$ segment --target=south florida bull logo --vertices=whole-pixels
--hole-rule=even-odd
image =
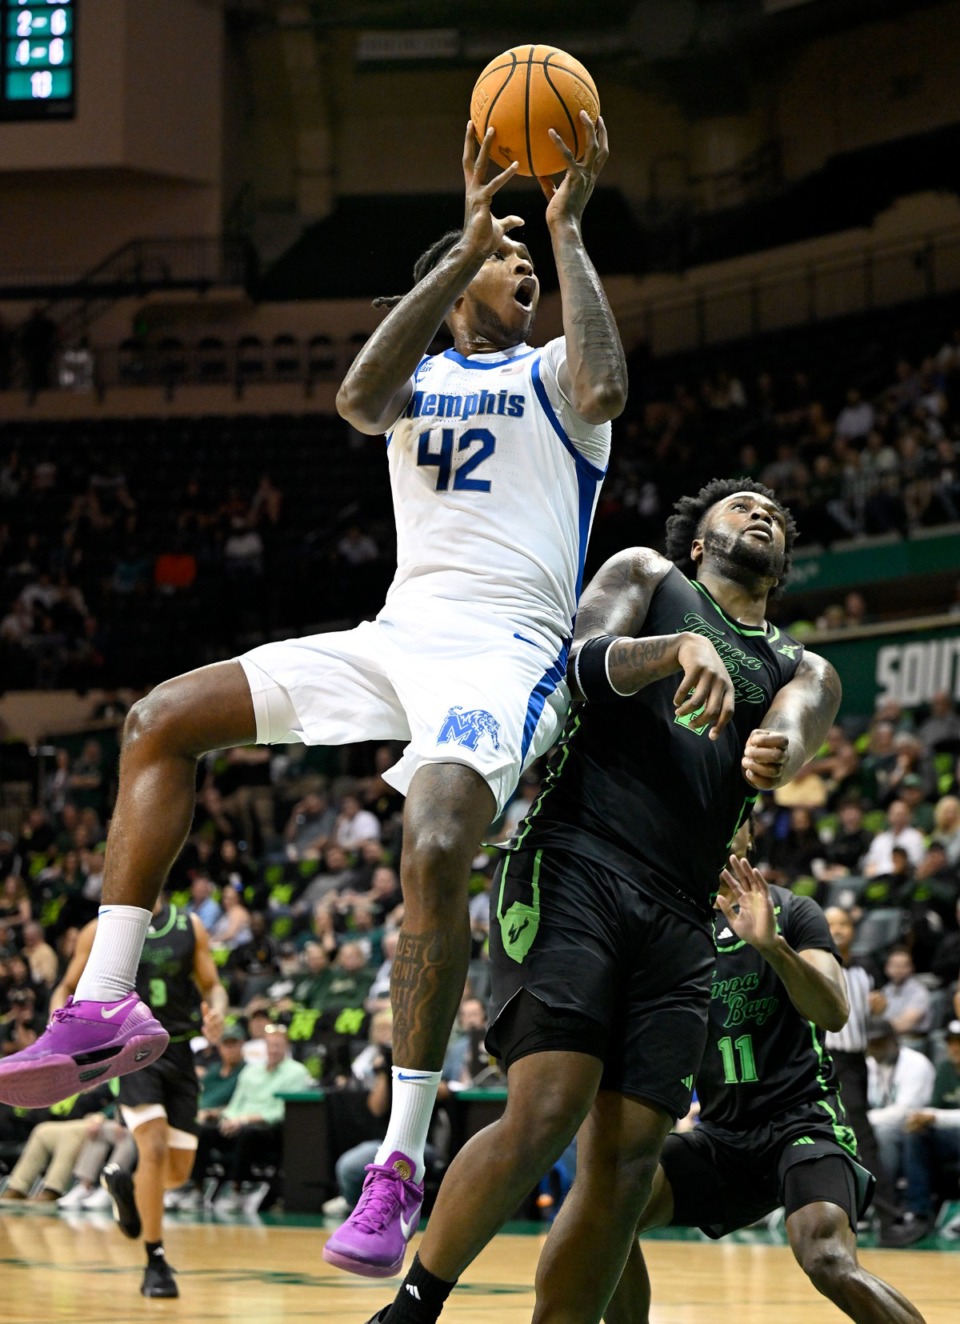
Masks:
[[[441,726],[437,739],[438,744],[453,742],[475,751],[483,734],[489,736],[495,750],[499,750],[499,722],[486,710],[475,710],[465,711],[459,706],[454,706],[449,711]]]

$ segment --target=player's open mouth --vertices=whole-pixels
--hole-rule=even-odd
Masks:
[[[524,308],[528,310],[532,307],[533,300],[537,289],[537,283],[533,278],[527,277],[522,280],[515,291],[515,300]]]

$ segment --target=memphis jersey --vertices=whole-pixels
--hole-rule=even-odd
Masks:
[[[397,532],[397,571],[379,619],[391,624],[422,617],[425,602],[486,617],[496,616],[558,652],[571,637],[589,533],[609,455],[611,426],[584,423],[560,391],[557,374],[565,356],[565,342],[558,338],[539,350],[523,344],[502,352],[464,357],[453,350],[423,359],[414,374],[412,399],[388,438],[388,454]]]

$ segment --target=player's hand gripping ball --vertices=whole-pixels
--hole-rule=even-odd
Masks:
[[[490,62],[477,79],[471,98],[471,119],[479,142],[490,126],[496,133],[490,153],[491,161],[504,168],[517,161],[519,174],[540,177],[564,172],[568,164],[547,132],[553,127],[578,161],[585,148],[584,126],[578,115],[583,109],[595,123],[601,109],[595,83],[586,68],[568,53],[547,45],[526,45],[509,49]]]

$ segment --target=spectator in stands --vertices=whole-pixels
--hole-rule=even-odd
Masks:
[[[466,995],[461,1001],[454,1032],[444,1060],[443,1075],[451,1088],[461,1088],[471,1086],[476,1079],[490,1068],[490,1058],[484,1048],[487,1023],[486,1007],[481,999]]]
[[[901,778],[898,788],[899,796],[907,806],[913,823],[922,834],[929,834],[934,828],[934,807],[927,799],[923,780],[919,774],[909,771]]]
[[[250,917],[251,939],[233,949],[225,968],[230,980],[230,1002],[235,1005],[243,1005],[250,998],[268,986],[280,973],[280,955],[279,944],[267,931],[266,915],[259,911],[252,911]]]
[[[864,400],[858,388],[852,387],[847,392],[845,405],[837,417],[835,424],[836,434],[848,440],[855,441],[865,438],[874,427],[875,413],[872,403]]]
[[[370,811],[363,808],[360,797],[352,791],[342,796],[333,835],[335,843],[347,852],[357,851],[364,841],[374,840],[379,841],[381,828],[380,820]]]
[[[252,936],[250,913],[242,901],[240,888],[232,882],[227,882],[221,890],[220,898],[222,910],[220,915],[209,930],[212,943],[219,948],[226,948],[229,952],[251,940]]]
[[[874,836],[863,825],[863,807],[858,799],[841,802],[838,813],[839,823],[834,836],[823,848],[823,863],[817,875],[824,881],[833,881],[846,876],[859,874],[862,861],[869,849]]]
[[[315,857],[323,850],[332,836],[337,822],[337,813],[325,792],[312,790],[293,806],[283,832],[287,858],[297,860],[308,857],[308,852]]]
[[[820,776],[823,781],[827,805],[834,809],[845,799],[859,791],[859,775],[860,759],[853,743],[840,725],[834,725],[829,732],[824,746],[797,776],[813,774]]]
[[[356,872],[352,866],[350,855],[337,843],[331,842],[323,849],[323,868],[292,903],[290,907],[291,916],[298,917],[313,914],[317,906],[329,897],[333,897],[342,892],[350,892],[357,880]]]
[[[846,616],[846,629],[856,629],[873,623],[873,617],[869,611],[866,599],[862,593],[857,590],[851,590],[844,596],[844,608]]]
[[[326,1009],[328,991],[335,977],[327,951],[320,943],[308,942],[303,949],[301,957],[304,968],[302,975],[295,979],[290,995],[292,1000],[297,1006],[320,1012]]]
[[[68,803],[72,803],[71,798],[71,762],[69,752],[63,748],[57,748],[55,755],[54,768],[44,776],[41,796],[42,806],[54,817],[59,817]]]
[[[879,991],[879,997],[874,1004],[905,1045],[920,1049],[924,1047],[927,1035],[932,1026],[932,1010],[929,988],[916,976],[913,958],[908,947],[896,944],[888,953],[884,968],[887,980]]]
[[[955,867],[960,865],[960,796],[948,795],[940,798],[934,809],[934,829],[937,839],[942,843],[950,865]]]
[[[45,940],[44,931],[40,924],[32,920],[23,925],[23,955],[29,966],[31,978],[34,984],[43,986],[48,989],[52,989],[57,981],[59,965],[55,951]]]
[[[881,804],[885,805],[898,796],[902,785],[911,776],[917,778],[913,785],[919,785],[922,793],[919,799],[909,804],[912,809],[914,804],[934,795],[936,790],[936,776],[931,759],[924,754],[923,747],[917,736],[910,732],[900,731],[895,734],[893,741],[896,759],[886,778],[880,798]],[[915,825],[923,829],[924,825],[914,819]]]
[[[24,927],[30,922],[32,914],[30,896],[23,878],[18,874],[10,873],[5,876],[0,894],[0,922],[21,944]]]
[[[960,1016],[960,949],[960,894],[955,902],[954,920],[946,932],[939,940],[930,961],[930,972],[945,988],[956,984],[957,994],[955,1009],[956,1015]]]
[[[348,1008],[363,1007],[373,981],[374,973],[366,964],[362,947],[356,942],[346,942],[340,947],[331,969],[331,978],[326,991],[324,1009],[328,1011],[338,1011]]]
[[[5,879],[11,874],[19,876],[23,871],[23,858],[17,851],[15,838],[11,832],[4,830],[0,832],[0,879]]]
[[[872,1015],[867,1026],[867,1037],[869,1122],[877,1138],[882,1165],[894,1181],[901,1173],[905,1134],[904,1125],[908,1116],[928,1104],[932,1095],[935,1073],[934,1065],[924,1054],[900,1043],[897,1032],[887,1019]]]
[[[208,782],[202,788],[198,794],[191,830],[192,839],[204,838],[219,847],[226,840],[235,840],[242,835],[241,823],[228,810],[220,791],[214,783]]]
[[[933,1230],[938,1185],[946,1166],[960,1164],[960,1020],[952,1020],[946,1029],[945,1036],[946,1057],[937,1068],[929,1105],[908,1113],[904,1123],[903,1169],[906,1180],[906,1207],[908,1216],[899,1232],[898,1245],[912,1245]]]
[[[954,925],[956,904],[960,889],[960,872],[950,865],[941,841],[932,840],[910,883],[898,895],[898,904],[910,913],[910,947],[915,966],[921,972],[929,971],[942,935]]]
[[[866,751],[861,760],[861,783],[864,793],[871,802],[877,803],[885,791],[888,780],[896,764],[897,756],[894,744],[895,728],[891,722],[875,719],[870,729]]]
[[[933,695],[930,705],[930,713],[917,730],[917,736],[924,750],[928,755],[938,750],[946,750],[953,751],[960,747],[960,719],[951,696],[947,691],[942,690]]]
[[[233,1094],[221,1113],[216,1138],[200,1136],[195,1164],[197,1171],[205,1172],[210,1160],[211,1149],[216,1148],[226,1160],[226,1179],[214,1207],[223,1212],[232,1211],[242,1207],[241,1183],[250,1176],[252,1166],[279,1162],[285,1106],[282,1094],[314,1089],[307,1067],[289,1057],[286,1026],[273,1022],[265,1027],[266,1061],[263,1065],[247,1064],[240,1073]]]
[[[771,877],[774,882],[789,887],[802,877],[813,877],[814,861],[822,856],[824,847],[815,826],[813,814],[806,806],[796,806],[790,812],[789,828],[783,836],[774,839],[769,848],[768,856]]]
[[[366,1010],[373,1015],[390,1008],[390,982],[399,939],[399,929],[388,929],[383,935],[381,941],[382,961],[375,974],[364,1004]]]
[[[403,796],[384,780],[383,774],[396,760],[398,756],[395,748],[387,743],[377,746],[374,752],[374,769],[371,775],[358,781],[356,789],[362,800],[364,808],[375,814],[384,827],[393,820],[402,818],[403,806]]]
[[[899,846],[906,851],[911,864],[915,867],[923,857],[925,847],[922,834],[912,825],[910,811],[904,800],[896,799],[889,803],[887,811],[888,828],[877,834],[870,846],[863,863],[863,873],[869,877],[890,874],[893,869],[892,851],[894,846]]]
[[[190,891],[190,899],[186,907],[187,912],[196,915],[209,935],[223,913],[221,906],[214,896],[215,889],[213,881],[204,873],[199,873],[191,880]]]
[[[59,1106],[62,1115],[39,1123],[32,1130],[25,1146],[10,1175],[3,1197],[4,1202],[22,1202],[28,1199],[35,1184],[43,1177],[43,1185],[33,1199],[41,1203],[57,1203],[70,1186],[75,1164],[85,1141],[96,1135],[105,1119],[104,1109],[113,1104],[109,1086],[100,1086],[94,1091],[81,1094]]]

